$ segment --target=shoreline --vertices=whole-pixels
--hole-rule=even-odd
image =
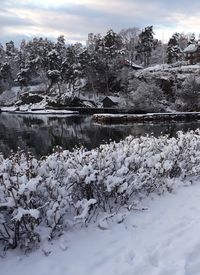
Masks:
[[[118,124],[125,123],[123,124],[132,123],[138,123],[143,122],[141,123],[152,122],[164,122],[189,121],[199,121],[200,119],[200,112],[179,112],[177,113],[157,113],[137,114],[95,114],[93,115],[93,119],[96,123],[105,124]]]
[[[92,120],[100,124],[121,124],[136,123],[159,122],[169,122],[186,121],[184,122],[193,121],[200,121],[200,112],[176,112],[166,113],[162,112],[156,113],[148,113],[136,112],[129,110],[110,108],[100,108],[66,107],[62,108],[58,107],[56,108],[54,107],[52,108],[49,106],[45,108],[41,108],[27,109],[22,107],[21,109],[13,106],[8,107],[0,107],[0,113],[6,113],[20,115],[64,115],[92,115]]]

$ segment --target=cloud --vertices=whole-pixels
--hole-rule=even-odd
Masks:
[[[79,41],[84,42],[87,38],[87,34],[91,32],[98,33],[105,33],[109,28],[113,28],[115,31],[119,31],[123,28],[134,27],[134,26],[142,28],[148,25],[153,25],[157,35],[162,39],[163,33],[166,39],[176,31],[194,32],[198,33],[198,27],[200,22],[199,1],[193,0],[191,5],[188,5],[188,1],[184,0],[177,1],[167,0],[160,1],[160,0],[105,0],[98,1],[92,0],[48,0],[44,1],[38,0],[1,0],[0,23],[1,41],[6,39],[6,37],[17,37],[26,36],[24,37],[41,36],[55,38],[61,34],[64,34],[69,42]]]

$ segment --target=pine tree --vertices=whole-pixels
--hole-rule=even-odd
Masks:
[[[144,66],[148,66],[150,64],[150,60],[153,48],[154,49],[155,49],[158,42],[158,40],[154,38],[153,26],[147,26],[144,31],[142,31],[139,35],[139,40],[137,45],[136,48],[138,56],[142,63],[144,63]]]
[[[24,86],[28,86],[28,84],[30,80],[30,69],[28,68],[21,68],[18,74],[17,73],[17,77],[16,81],[17,80],[21,87],[22,88]]]
[[[112,30],[109,30],[104,37],[99,38],[96,42],[95,52],[97,53],[95,54],[96,60],[96,69],[101,77],[100,82],[104,81],[103,82],[105,87],[101,87],[106,90],[107,93],[116,91],[116,77],[117,79],[116,72],[118,67],[119,69],[120,62],[123,53],[122,48],[123,45],[120,36]]]
[[[16,49],[13,41],[9,41],[11,42],[7,42],[6,45],[6,52],[7,56],[13,57],[16,53],[17,51],[17,49]]]
[[[167,48],[167,63],[173,63],[175,60],[176,62],[182,59],[182,51],[179,45],[179,40],[180,34],[178,33],[174,33],[170,39],[169,40]]]
[[[64,61],[62,62],[61,75],[64,82],[68,84],[68,86],[69,90],[74,92],[76,90],[76,86],[79,86],[79,81],[82,73],[81,70],[80,56],[83,51],[82,45],[79,43],[77,43],[73,45],[68,46],[66,50],[66,57]]]
[[[9,88],[12,87],[13,79],[11,68],[10,64],[7,62],[3,62],[0,67],[0,80],[1,78],[4,82],[5,85],[7,83]]]
[[[57,39],[57,43],[55,44],[55,48],[59,55],[61,59],[65,59],[66,55],[66,50],[65,39],[63,35],[60,35]]]

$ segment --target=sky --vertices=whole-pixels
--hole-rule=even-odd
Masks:
[[[85,43],[88,33],[98,33],[105,34],[107,30],[112,29],[116,32],[131,27],[137,27],[144,29],[146,26],[153,25],[156,38],[160,39],[166,42],[174,32],[179,32],[190,33],[195,32],[197,35],[200,31],[200,0],[105,0],[0,0],[0,43],[3,44],[8,41],[13,40],[17,45],[23,39],[29,40],[33,37],[46,37],[50,39],[55,39],[60,35],[64,35],[67,43],[73,43],[78,42]]]

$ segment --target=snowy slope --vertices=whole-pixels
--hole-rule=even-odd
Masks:
[[[44,243],[40,249],[27,256],[25,256],[15,251],[8,252],[6,257],[0,259],[0,275],[6,275],[10,274],[21,275],[25,274],[34,275],[100,275],[104,274],[115,275],[186,275],[191,275],[200,274],[200,184],[198,183],[177,189],[173,194],[166,194],[160,197],[153,195],[143,201],[143,206],[148,207],[147,210],[132,211],[123,223],[118,223],[114,220],[109,222],[109,229],[105,230],[99,229],[96,224],[91,224],[88,228],[84,228],[75,232],[69,232],[53,243]]]

